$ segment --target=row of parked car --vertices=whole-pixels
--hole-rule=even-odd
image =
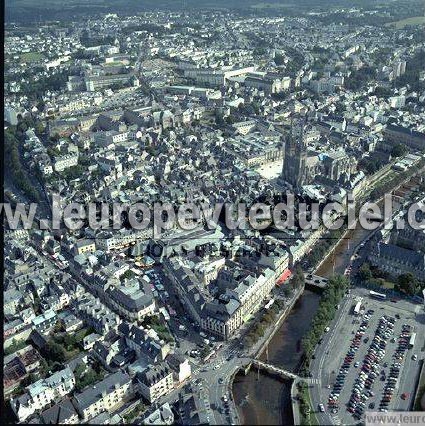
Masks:
[[[374,383],[379,373],[380,366],[382,361],[385,356],[387,342],[393,332],[394,325],[393,320],[389,317],[384,315],[379,321],[376,331],[369,348],[364,358],[362,367],[358,377],[354,383],[351,396],[347,406],[347,411],[351,413],[355,419],[360,419],[364,412],[366,407],[366,403],[369,398],[374,396],[372,389]],[[371,310],[367,312],[366,317],[369,318],[374,312]],[[370,403],[369,408],[374,408],[374,404]]]
[[[333,413],[337,413],[339,408],[339,396],[342,389],[351,364],[353,362],[356,351],[358,350],[361,344],[363,335],[364,335],[367,329],[370,317],[373,313],[370,309],[364,316],[359,328],[355,334],[352,340],[349,348],[342,365],[337,376],[333,389],[329,397],[328,404],[329,409]]]
[[[407,324],[402,325],[402,331],[400,336],[398,340],[398,345],[396,350],[393,356],[393,360],[384,389],[382,398],[380,402],[379,410],[386,412],[393,396],[395,390],[402,366],[401,362],[405,355],[405,353],[408,349],[409,341],[411,334],[411,327]]]

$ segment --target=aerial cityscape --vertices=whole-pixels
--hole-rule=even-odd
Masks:
[[[243,0],[92,0],[7,0],[5,4],[4,61],[3,228],[3,405],[0,411],[4,424],[277,425],[364,425],[425,424],[425,6],[422,0],[300,0],[296,2]]]

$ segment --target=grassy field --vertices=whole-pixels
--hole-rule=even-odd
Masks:
[[[125,65],[121,62],[115,61],[114,62],[104,63],[105,68],[106,67],[119,66],[123,66]]]
[[[388,281],[384,281],[382,285],[384,287],[382,288],[389,289],[394,289],[395,285],[393,282]]]
[[[20,55],[20,58],[21,62],[36,62],[42,59],[43,57],[44,56],[40,53],[36,52],[27,52],[29,53],[24,53]]]
[[[417,17],[412,17],[404,19],[390,23],[386,24],[386,26],[390,26],[395,25],[397,29],[401,29],[407,26],[415,26],[425,24],[425,16],[415,16]]]

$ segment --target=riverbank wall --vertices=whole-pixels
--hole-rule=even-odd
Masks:
[[[291,311],[293,307],[300,297],[305,289],[305,285],[296,290],[296,293],[292,299],[290,304],[287,306],[285,308],[280,315],[276,323],[272,326],[272,330],[266,339],[257,350],[253,354],[252,358],[259,358],[263,353],[274,336]]]

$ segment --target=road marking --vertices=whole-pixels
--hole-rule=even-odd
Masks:
[[[339,417],[331,415],[332,416],[330,416],[332,420],[335,425],[341,425],[341,419],[340,421]]]

